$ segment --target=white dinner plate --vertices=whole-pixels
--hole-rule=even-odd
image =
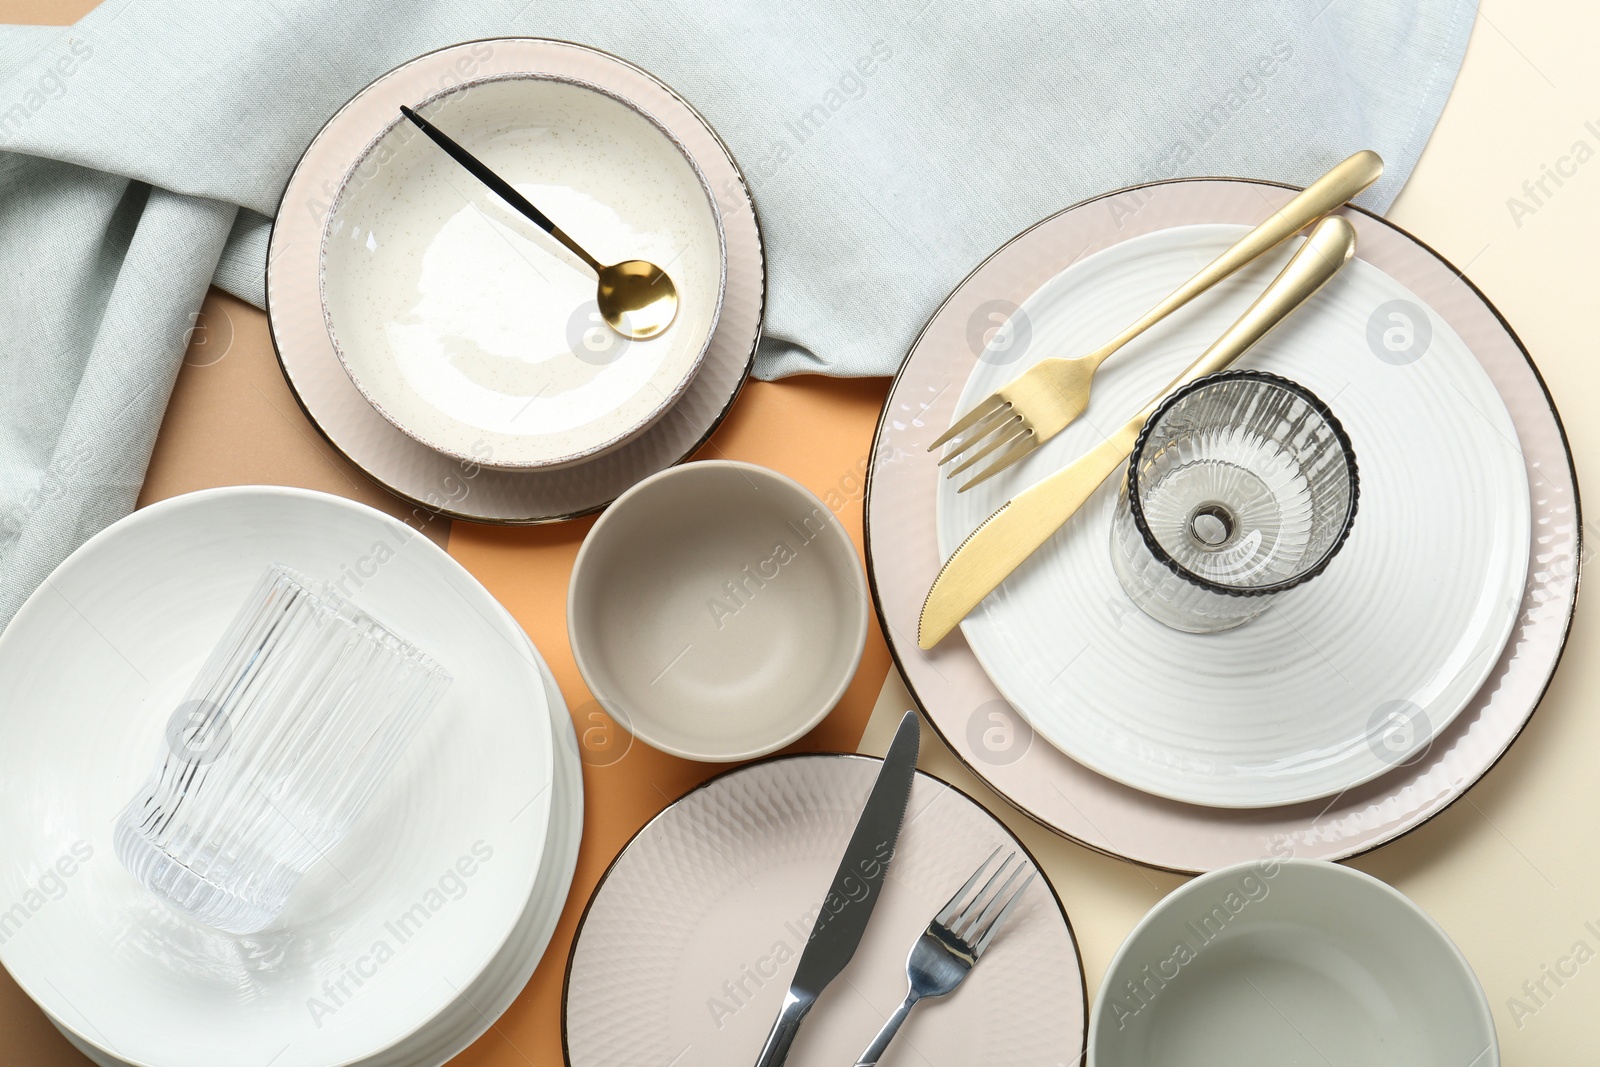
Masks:
[[[635,836],[598,885],[576,933],[564,997],[565,1048],[569,1067],[638,1067],[643,1064],[748,1067],[759,1057],[823,898],[882,762],[870,757],[825,755],[772,758],[714,778],[668,807]],[[881,1061],[883,1067],[1031,1067],[1079,1062],[1085,1038],[1084,987],[1075,938],[1052,887],[1036,878],[972,974],[953,995],[917,1007]],[[922,772],[914,782],[898,845],[871,920],[852,960],[825,991],[801,1028],[789,1056],[790,1067],[831,1067],[853,1063],[907,992],[905,960],[915,938],[996,847],[1028,853],[1003,825],[964,793]]]
[[[1076,760],[1117,781],[1159,796],[1220,807],[1267,807],[1327,796],[1377,777],[1419,751],[1469,703],[1495,664],[1517,617],[1528,564],[1530,521],[1528,484],[1514,426],[1492,382],[1466,344],[1402,284],[1358,257],[1315,298],[1238,362],[1298,380],[1328,404],[1350,434],[1360,471],[1360,506],[1349,540],[1324,574],[1276,599],[1264,615],[1239,628],[1215,634],[1183,634],[1146,617],[1126,596],[1112,571],[1108,533],[1121,475],[1110,478],[1080,511],[963,622],[965,637],[997,688],[1038,733]],[[1245,227],[1211,223],[1169,228],[1120,242],[1077,263],[1042,285],[978,360],[954,409],[964,411],[1043,357],[1089,352],[1238,239]],[[1118,354],[1097,375],[1088,413],[1014,468],[964,494],[942,483],[938,503],[940,550],[946,555],[1005,500],[1084,453],[1156,393],[1232,323],[1288,257],[1287,248],[1222,285]]]
[[[530,642],[529,648],[540,668],[549,705],[554,755],[551,823],[538,876],[526,907],[513,932],[488,967],[422,1030],[379,1054],[359,1062],[359,1067],[441,1067],[483,1035],[513,1003],[541,962],[567,899],[581,839],[583,815],[582,770],[575,731],[558,687],[548,668]],[[100,1067],[126,1067],[126,1061],[110,1056],[84,1041],[52,1016],[51,1021],[73,1045]]]
[[[551,821],[554,753],[544,681],[526,637],[480,584],[418,531],[358,503],[304,490],[243,486],[189,494],[138,511],[90,540],[58,567],[0,636],[0,774],[8,793],[0,818],[0,895],[27,910],[0,945],[0,959],[28,994],[81,1041],[123,1062],[158,1067],[215,1067],[274,1059],[276,1067],[328,1067],[372,1058],[427,1027],[484,974],[526,911],[543,864]],[[150,770],[169,711],[262,569],[273,560],[334,583],[362,607],[431,653],[456,679],[348,837],[302,879],[281,919],[257,936],[226,936],[178,916],[143,889],[116,861],[110,838],[113,817]]]
[[[1097,996],[1090,1026],[1089,1067],[1237,1067],[1244,1064],[1360,1065],[1364,1067],[1498,1067],[1500,1059],[1489,1003],[1467,960],[1434,921],[1406,896],[1370,875],[1331,863],[1269,857],[1204,874],[1167,895],[1134,929],[1112,960]]]

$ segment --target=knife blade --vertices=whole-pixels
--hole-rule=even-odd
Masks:
[[[895,850],[915,774],[920,738],[916,712],[905,712],[814,923],[782,1007],[757,1062],[757,1067],[776,1067],[784,1063],[800,1024],[823,990],[852,959],[880,894],[883,881]]]
[[[1074,463],[1026,489],[985,519],[945,562],[928,593],[919,619],[918,644],[925,651],[937,645],[990,593],[1073,516],[1103,482],[1122,465],[1130,453],[1145,422],[1166,395],[1194,379],[1224,369],[1319,290],[1354,254],[1355,238],[1353,227],[1340,216],[1329,216],[1320,221],[1280,273],[1232,326],[1142,411]]]

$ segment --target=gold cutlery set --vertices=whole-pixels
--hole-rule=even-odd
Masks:
[[[927,595],[919,621],[918,643],[924,650],[935,647],[996,587],[1055,533],[1126,460],[1143,425],[1164,398],[1193,380],[1225,369],[1320,290],[1355,254],[1355,230],[1333,212],[1376,181],[1383,169],[1379,155],[1364,149],[1341,162],[1103,347],[1082,357],[1045,359],[974,406],[928,447],[930,451],[954,442],[940,465],[965,456],[949,475],[959,474],[998,451],[1000,455],[959,490],[964,491],[1018,462],[1086,411],[1093,374],[1107,358],[1171,313],[1314,223],[1310,234],[1286,266],[1234,324],[1157,397],[1102,442],[1073,463],[1024,490],[980,524],[943,565]]]

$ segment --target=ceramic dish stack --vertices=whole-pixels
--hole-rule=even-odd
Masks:
[[[421,56],[377,79],[339,110],[312,141],[286,188],[271,239],[267,276],[268,318],[284,374],[307,415],[333,446],[385,488],[432,511],[487,523],[545,523],[599,510],[634,483],[691,455],[720,423],[749,373],[763,316],[764,256],[755,208],[737,165],[715,133],[689,104],[646,72],[604,52],[561,41],[508,37],[464,43]],[[631,340],[610,329],[599,311],[594,271],[483,185],[401,115],[411,107],[526,197],[605,264],[638,257],[660,265],[677,288],[677,318],[658,336]]]
[[[72,554],[25,604],[0,639],[0,766],[9,801],[0,815],[0,895],[19,904],[5,915],[0,961],[65,1034],[97,1064],[172,1067],[272,1063],[307,1067],[441,1065],[484,1032],[522,990],[544,951],[566,899],[581,833],[582,789],[577,746],[562,698],[538,653],[503,608],[455,562],[417,530],[352,501],[298,489],[243,487],[209,490],[160,502],[116,523]],[[456,679],[348,836],[307,873],[277,921],[256,935],[226,935],[188,920],[154,898],[116,861],[111,838],[115,813],[142,780],[183,689],[269,562],[326,582],[434,656]]]
[[[1344,212],[1357,231],[1357,257],[1311,303],[1242,358],[1240,365],[1290,377],[1327,401],[1361,455],[1361,516],[1328,572],[1245,626],[1215,634],[1188,634],[1161,625],[1135,607],[1113,574],[1108,531],[1121,476],[1110,478],[1079,512],[931,652],[917,648],[918,611],[942,562],[981,521],[1016,494],[1093,447],[1215,339],[1285,262],[1289,247],[1255,264],[1136,340],[1100,371],[1087,414],[1014,467],[965,494],[943,478],[927,446],[961,413],[1042,358],[1090,352],[1292,197],[1284,187],[1241,180],[1186,180],[1130,189],[1075,206],[1021,234],[972,273],[929,322],[897,377],[879,427],[867,497],[869,563],[876,606],[899,667],[927,716],[962,761],[1010,801],[1053,829],[1098,850],[1154,866],[1194,873],[1270,855],[1338,860],[1387,842],[1443,810],[1494,763],[1528,720],[1557,664],[1575,601],[1580,528],[1575,478],[1558,417],[1534,367],[1495,309],[1453,267],[1400,229],[1356,208]]]

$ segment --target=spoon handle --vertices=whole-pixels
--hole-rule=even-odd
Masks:
[[[402,104],[399,111],[466,170],[511,206],[551,235],[598,273],[603,267],[548,217],[507,182],[464,148],[410,108]]]

